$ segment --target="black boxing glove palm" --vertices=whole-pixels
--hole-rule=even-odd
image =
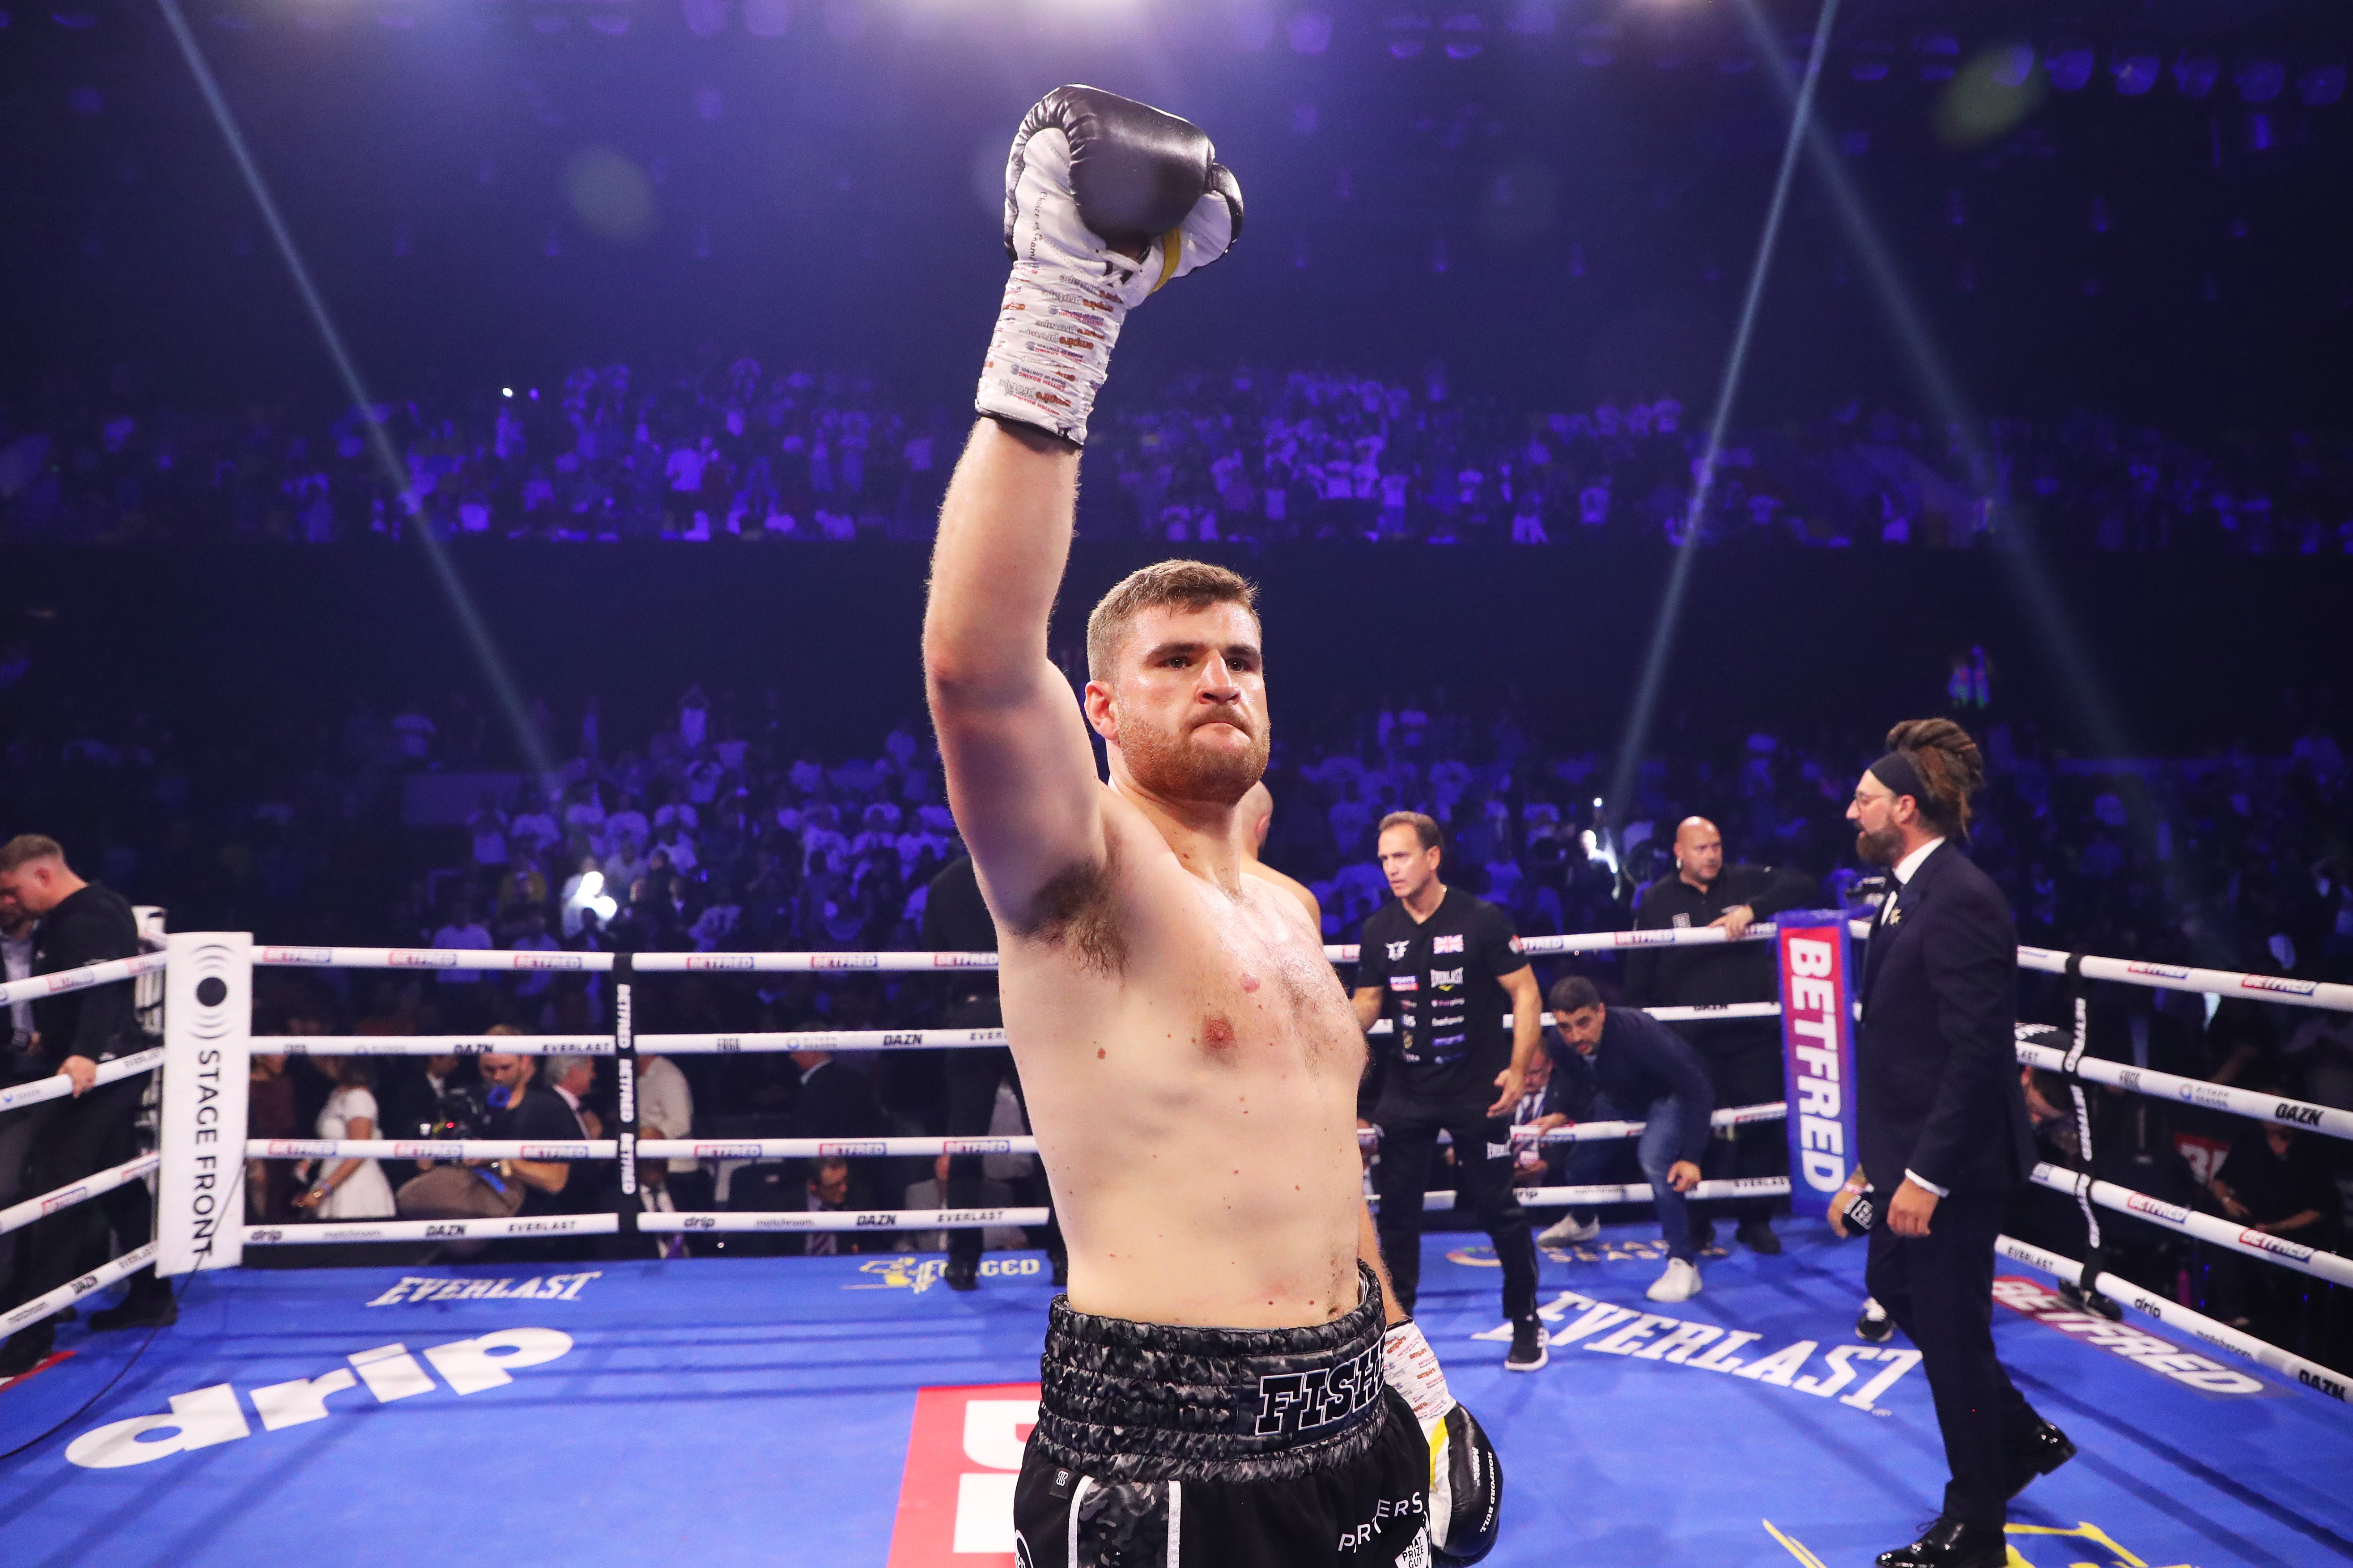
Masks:
[[[1208,139],[1187,121],[1115,94],[1073,85],[1049,93],[1026,117],[1008,154],[1004,240],[1014,264],[976,399],[978,412],[1038,426],[1082,446],[1092,403],[1107,371],[1108,356],[1127,310],[1159,287],[1223,255],[1240,233],[1243,209],[1237,182],[1216,160]]]

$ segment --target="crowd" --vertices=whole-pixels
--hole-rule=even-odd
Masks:
[[[685,372],[584,365],[556,384],[490,388],[374,409],[410,479],[421,521],[412,521],[355,411],[174,412],[59,387],[0,409],[0,537],[12,542],[329,542],[395,538],[420,524],[451,538],[836,541],[927,535],[966,419],[947,406],[913,407],[865,375],[769,367],[748,356]],[[1261,544],[1305,538],[1542,544],[1574,539],[1682,540],[1704,435],[1696,414],[1671,395],[1613,400],[1565,411],[1458,391],[1436,364],[1409,378],[1246,369],[1113,387],[1094,422],[1082,530],[1088,536]],[[1855,399],[1810,418],[1733,433],[1699,528],[1706,540],[1757,539],[1827,548],[1968,547],[2015,526],[2073,548],[2353,553],[2353,436],[2304,431],[2191,441],[2091,413],[2051,422],[1997,417],[1978,440]]]
[[[482,703],[461,693],[308,718],[288,710],[269,740],[237,745],[152,720],[62,711],[25,726],[9,746],[4,820],[51,832],[85,874],[141,901],[166,905],[173,928],[250,930],[265,941],[586,951],[923,949],[928,884],[960,850],[926,727],[910,718],[861,755],[820,757],[801,744],[777,692],[694,688],[619,735],[596,700],[530,715],[564,762],[546,778],[501,768],[512,744]],[[1389,894],[1371,854],[1377,824],[1391,810],[1427,810],[1444,826],[1446,879],[1498,904],[1522,934],[1623,929],[1674,888],[1677,824],[1695,814],[1719,825],[1728,860],[1794,872],[1801,903],[1856,904],[1862,894],[1845,805],[1874,737],[1751,733],[1718,748],[1673,729],[1622,805],[1604,806],[1606,757],[1545,752],[1509,707],[1478,715],[1405,694],[1295,745],[1279,742],[1268,778],[1276,806],[1263,857],[1313,889],[1331,942],[1349,942]],[[2316,724],[2284,755],[2084,763],[2042,748],[2031,731],[1977,712],[1991,775],[1971,851],[2009,893],[2023,942],[2065,949],[2337,980],[2353,977],[2353,802],[2339,745]],[[857,1062],[818,1052],[679,1058],[641,1114],[648,1128],[709,1137],[938,1133],[945,1124],[944,1053],[893,1050]],[[266,1034],[587,1033],[611,1027],[608,982],[596,974],[262,971],[256,1028]],[[537,1079],[536,1112],[561,1136],[612,1115],[610,1075],[588,1058],[294,1058],[257,1062],[256,1135],[369,1125],[410,1137],[440,1123],[482,1126],[480,1107],[446,1098],[490,1069]],[[2094,997],[2094,1049],[2162,1069],[2353,1108],[2353,1021],[2336,1015],[2111,986]],[[702,1033],[912,1027],[939,1023],[954,1002],[933,976],[694,975],[639,984],[637,1028]],[[2344,1212],[2328,1140],[2258,1151],[2232,1119],[2116,1096],[2099,1158],[2142,1162],[2114,1179],[2162,1195],[2203,1191],[2220,1213],[2242,1198],[2221,1171],[2280,1165],[2277,1192],[2329,1196],[2316,1238],[2333,1246]],[[849,1208],[936,1205],[946,1178],[928,1162],[677,1169],[648,1201]],[[368,1177],[329,1164],[300,1174],[258,1169],[249,1191],[258,1215],[381,1209],[418,1171]],[[2237,1291],[2232,1312],[2284,1335],[2315,1309],[2303,1294],[2281,1299],[2160,1237],[2140,1261],[2164,1290]],[[1612,1003],[1685,1001],[1601,958],[1539,963],[1546,983],[1584,973]],[[442,775],[481,785],[462,826],[405,824],[401,803]],[[540,1213],[610,1207],[596,1175],[554,1187],[524,1172],[516,1198]],[[2063,1021],[2062,982],[2029,977],[2023,1013]],[[901,1246],[913,1237],[849,1233],[840,1247]],[[998,1201],[1025,1173],[1008,1166],[985,1191]],[[1020,1126],[1008,1093],[993,1125]]]

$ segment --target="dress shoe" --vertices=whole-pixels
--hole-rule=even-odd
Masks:
[[[2008,1547],[2004,1532],[1942,1517],[1930,1525],[1918,1541],[1877,1556],[1878,1568],[2002,1568],[2008,1559]]]
[[[2012,1446],[2009,1456],[2008,1495],[2014,1498],[2037,1478],[2051,1473],[2075,1457],[2078,1449],[2061,1429],[2046,1420],[2039,1419],[2028,1437],[2022,1443]]]
[[[1766,1256],[1778,1256],[1783,1250],[1782,1244],[1767,1220],[1760,1215],[1740,1221],[1736,1230],[1736,1239],[1754,1252]]]
[[[48,1357],[54,1350],[55,1332],[52,1321],[45,1321],[16,1331],[0,1344],[0,1380],[13,1378],[31,1372]]]
[[[171,1286],[152,1277],[143,1285],[137,1280],[117,1305],[91,1312],[88,1325],[94,1331],[105,1331],[168,1326],[177,1322],[176,1301]]]
[[[1704,1254],[1715,1245],[1715,1230],[1712,1220],[1707,1218],[1698,1218],[1693,1221],[1691,1228],[1691,1241],[1695,1251]]]
[[[1892,1319],[1883,1307],[1873,1299],[1867,1297],[1856,1319],[1855,1331],[1858,1337],[1870,1343],[1883,1343],[1894,1336],[1894,1327]]]
[[[952,1290],[969,1292],[977,1289],[977,1260],[952,1259],[946,1265],[944,1275],[944,1281]]]

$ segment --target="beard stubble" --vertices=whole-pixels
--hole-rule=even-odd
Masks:
[[[1265,727],[1251,734],[1251,746],[1242,753],[1213,752],[1192,743],[1192,730],[1176,733],[1146,725],[1122,723],[1121,749],[1131,774],[1141,787],[1166,799],[1212,803],[1230,806],[1239,803],[1262,775],[1269,757],[1271,737]]]

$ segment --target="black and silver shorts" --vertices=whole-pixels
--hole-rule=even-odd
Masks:
[[[1014,1510],[1019,1568],[1293,1568],[1325,1563],[1353,1568],[1423,1568],[1430,1561],[1425,1514],[1430,1454],[1411,1409],[1385,1385],[1381,1362],[1382,1305],[1377,1282],[1363,1266],[1359,1307],[1333,1323],[1310,1328],[1251,1331],[1175,1327],[1076,1313],[1062,1297],[1053,1302],[1044,1356],[1039,1413],[1018,1482]]]

